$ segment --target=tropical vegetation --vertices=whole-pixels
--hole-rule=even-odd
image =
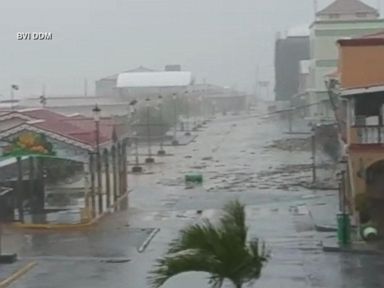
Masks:
[[[263,267],[268,257],[264,243],[260,243],[259,239],[247,240],[248,228],[246,225],[246,219],[245,206],[238,201],[234,201],[227,204],[223,209],[223,213],[216,224],[206,218],[200,223],[191,225],[181,230],[177,238],[169,244],[168,250],[164,256],[156,261],[154,268],[150,273],[149,280],[151,287],[156,288],[160,287],[171,278],[182,273],[189,272],[206,272],[210,274],[209,279],[209,285],[213,288],[221,288],[225,280],[229,281],[237,288],[241,288],[244,284],[251,283],[259,278]]]

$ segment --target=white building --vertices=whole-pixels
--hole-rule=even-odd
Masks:
[[[333,113],[329,104],[327,91],[325,84],[325,77],[333,72],[337,69],[338,55],[337,40],[342,38],[359,36],[378,32],[384,29],[384,20],[380,19],[378,10],[358,0],[337,0],[317,13],[315,22],[310,27],[310,56],[309,79],[309,86],[306,97],[308,105],[311,105],[309,111],[309,117],[317,119],[333,119]]]

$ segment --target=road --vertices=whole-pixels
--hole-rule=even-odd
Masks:
[[[345,254],[324,254],[319,244],[321,237],[313,228],[313,223],[305,207],[309,203],[326,201],[332,191],[313,192],[290,184],[290,173],[275,175],[262,173],[286,165],[309,164],[309,152],[294,152],[266,149],[266,145],[277,139],[285,137],[283,125],[276,120],[253,117],[227,116],[216,119],[200,132],[194,143],[184,146],[166,148],[173,156],[160,158],[159,162],[145,169],[148,173],[138,176],[130,175],[130,186],[133,190],[129,197],[128,208],[108,217],[91,229],[67,232],[26,232],[8,231],[4,246],[19,252],[24,259],[38,261],[38,266],[14,284],[12,288],[56,288],[69,287],[96,288],[100,287],[133,288],[147,287],[146,276],[156,258],[160,256],[181,227],[202,217],[215,217],[215,213],[229,200],[236,198],[247,204],[247,219],[250,230],[250,237],[258,237],[266,241],[272,257],[263,271],[262,276],[252,287],[274,288],[283,287],[368,287],[384,287],[383,271],[384,261],[380,257]],[[205,273],[187,273],[170,280],[163,288],[185,288],[208,287]],[[203,187],[186,190],[182,178],[187,172],[202,172],[205,179]],[[143,254],[137,251],[155,227],[160,229]],[[295,173],[296,178],[310,178],[310,171],[305,170]],[[201,216],[196,210],[204,210]]]

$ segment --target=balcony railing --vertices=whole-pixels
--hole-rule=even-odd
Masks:
[[[372,126],[355,126],[354,128],[356,132],[357,144],[384,144],[384,126],[381,126],[376,125]]]

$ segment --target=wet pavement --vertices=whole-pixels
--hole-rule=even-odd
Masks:
[[[384,280],[381,272],[384,267],[384,258],[377,256],[342,254],[327,254],[322,251],[320,242],[324,235],[316,231],[308,208],[320,203],[327,203],[335,191],[312,191],[293,184],[310,178],[310,151],[288,151],[264,148],[277,140],[288,137],[278,120],[267,118],[262,119],[251,115],[217,117],[202,131],[198,132],[198,137],[187,146],[166,147],[167,152],[174,156],[157,158],[157,164],[145,167],[150,173],[129,176],[129,184],[133,191],[129,197],[129,209],[121,211],[104,219],[95,227],[83,230],[54,232],[49,232],[7,230],[4,245],[9,251],[18,251],[22,259],[38,261],[38,265],[11,287],[18,288],[79,287],[86,288],[95,287],[140,288],[147,287],[146,277],[156,257],[160,256],[181,227],[203,217],[215,218],[215,213],[229,200],[237,198],[247,204],[247,219],[250,230],[250,237],[258,237],[266,241],[272,257],[263,271],[262,276],[252,287],[274,288],[285,287],[330,287],[384,287]],[[185,288],[208,287],[205,273],[187,273],[170,280],[163,288]],[[203,173],[205,184],[190,189],[185,187],[184,178],[185,173]],[[156,227],[161,229],[142,253],[137,251]],[[297,167],[293,172],[284,171],[286,166]],[[276,174],[266,173],[277,169],[283,170]],[[327,216],[333,213],[328,210],[324,210]],[[203,210],[202,216],[196,210]]]

